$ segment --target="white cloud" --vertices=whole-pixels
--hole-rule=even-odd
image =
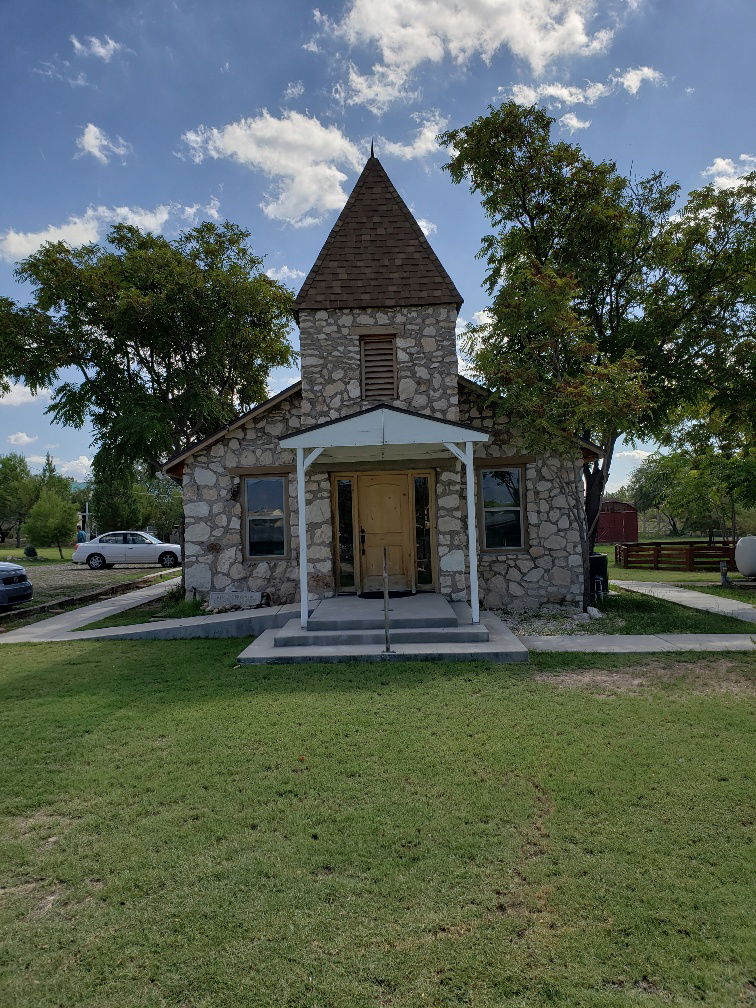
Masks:
[[[78,458],[69,460],[55,460],[58,470],[65,476],[72,477],[79,480],[87,479],[91,474],[92,459],[84,455],[80,455]]]
[[[305,88],[302,81],[296,81],[292,82],[289,82],[283,94],[283,101],[294,100],[300,97],[304,94]]]
[[[490,326],[494,320],[493,314],[487,308],[474,312],[472,318],[474,326]]]
[[[135,207],[121,207],[89,206],[82,215],[71,215],[63,225],[51,225],[37,232],[19,232],[12,228],[0,236],[0,258],[10,261],[21,259],[36,251],[47,242],[64,241],[72,247],[97,241],[108,226],[118,222],[126,223],[154,233],[161,231],[173,212],[178,213],[184,208],[174,204],[158,206],[151,210]]]
[[[71,35],[70,40],[77,56],[94,56],[105,62],[110,62],[114,54],[124,48],[121,44],[116,42],[106,35],[101,39],[93,36],[88,36],[81,42],[75,35]]]
[[[20,431],[19,432],[8,435],[7,441],[12,445],[22,447],[28,446],[38,440],[38,436],[32,436]]]
[[[83,72],[74,73],[72,69],[69,61],[56,58],[52,61],[44,61],[37,67],[33,68],[33,72],[50,80],[61,80],[73,87],[84,87],[89,86],[89,82],[86,76]]]
[[[640,462],[644,460],[653,453],[652,452],[640,449],[629,449],[615,453],[615,459],[625,458],[630,459],[636,462]]]
[[[350,47],[376,46],[382,59],[365,75],[350,70],[351,102],[365,104],[374,111],[380,112],[392,101],[406,96],[408,83],[413,72],[424,63],[439,63],[447,56],[462,67],[475,57],[488,63],[503,46],[528,63],[535,74],[540,74],[551,61],[563,57],[594,54],[606,50],[614,34],[608,27],[593,31],[591,24],[597,5],[596,0],[479,0],[473,3],[460,0],[381,0],[351,0],[342,20],[333,21],[316,10],[315,19],[321,36],[328,35],[345,41]]]
[[[73,478],[80,481],[88,478],[91,474],[92,459],[85,455],[81,455],[75,459],[65,460],[53,455],[53,461],[56,468],[59,473],[64,476]],[[34,466],[43,466],[46,460],[45,456],[39,455],[27,456],[27,462]]]
[[[570,112],[560,117],[559,121],[565,128],[569,130],[571,134],[578,130],[587,129],[591,124],[591,120],[581,120],[574,112]]]
[[[42,390],[35,396],[28,387],[20,383],[11,383],[10,391],[5,395],[0,397],[0,406],[15,406],[24,405],[35,402],[38,399],[44,399],[49,398],[50,394],[47,390]]]
[[[132,146],[120,137],[111,138],[101,129],[93,123],[88,123],[81,135],[75,142],[80,152],[75,156],[80,157],[86,154],[90,154],[103,164],[107,164],[111,155],[124,156],[133,152]]]
[[[741,154],[738,159],[738,163],[729,158],[717,157],[701,174],[709,179],[709,184],[713,185],[715,189],[721,190],[739,187],[744,181],[743,176],[756,170],[756,155]]]
[[[382,114],[390,105],[399,100],[410,101],[419,97],[419,92],[411,90],[407,84],[407,73],[401,68],[383,66],[378,64],[374,65],[371,73],[361,74],[355,66],[349,63],[348,80],[346,103],[352,105],[364,105],[376,115]]]
[[[342,185],[348,178],[341,167],[357,172],[362,160],[358,148],[335,126],[325,126],[316,118],[287,109],[279,119],[264,110],[256,117],[244,118],[219,128],[202,125],[185,133],[182,138],[188,149],[188,156],[198,163],[207,158],[229,158],[264,174],[274,182],[274,188],[259,204],[267,217],[301,227],[319,223],[326,213],[343,207],[346,197]]]
[[[426,237],[428,237],[437,232],[437,226],[431,221],[421,218],[417,218],[417,223]]]
[[[303,271],[284,265],[278,268],[272,267],[265,271],[267,276],[276,281],[284,283],[291,282],[295,282],[302,279],[305,275]]]
[[[622,74],[612,78],[615,82],[619,84],[630,94],[635,95],[644,81],[658,85],[664,82],[664,77],[659,71],[647,66],[644,66],[632,69],[628,69]]]
[[[436,152],[440,148],[435,137],[446,128],[448,121],[437,109],[424,114],[416,114],[412,116],[419,125],[416,131],[414,140],[408,144],[391,141],[384,138],[379,139],[380,151],[405,160],[420,158]]]
[[[219,214],[220,202],[217,196],[212,196],[207,204],[203,205],[199,203],[184,206],[180,208],[180,216],[192,224],[195,224],[201,212],[205,218],[209,218],[215,221],[220,220],[220,212]]]
[[[541,101],[552,107],[581,104],[592,105],[598,100],[612,95],[620,87],[635,96],[644,81],[657,85],[665,84],[665,78],[660,72],[652,68],[644,66],[636,68],[629,68],[622,72],[618,70],[608,78],[607,82],[587,82],[584,86],[568,85],[556,82],[533,85],[516,84],[509,89],[499,88],[499,93],[522,105],[531,105]]]

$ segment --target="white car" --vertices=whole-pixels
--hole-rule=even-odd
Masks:
[[[86,563],[90,569],[97,570],[111,568],[116,564],[158,564],[165,568],[173,568],[181,562],[181,549],[179,545],[171,543],[164,543],[155,537],[147,533],[131,531],[118,531],[103,534],[87,542],[77,544],[72,557],[73,563]]]

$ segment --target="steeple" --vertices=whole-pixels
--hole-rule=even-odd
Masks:
[[[297,310],[368,308],[453,304],[459,309],[463,299],[432,249],[421,229],[388,177],[379,159],[375,157],[371,142],[371,154],[352,192],[304,282],[295,302]]]

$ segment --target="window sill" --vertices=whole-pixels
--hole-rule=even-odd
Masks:
[[[289,560],[291,556],[287,555],[272,555],[268,556],[260,555],[256,555],[252,556],[248,555],[244,557],[244,562],[249,563],[266,562],[268,563],[277,561],[280,562]]]

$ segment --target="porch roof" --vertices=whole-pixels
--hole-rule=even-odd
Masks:
[[[449,443],[468,442],[487,442],[490,434],[477,428],[442,420],[382,404],[346,417],[309,427],[281,438],[282,448],[320,448],[325,456],[348,460],[424,458],[446,453],[444,446]]]

